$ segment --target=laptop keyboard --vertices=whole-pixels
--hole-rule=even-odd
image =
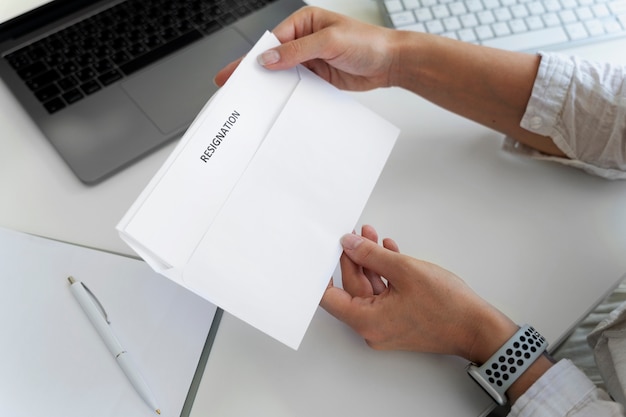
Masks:
[[[5,58],[49,113],[54,113],[92,94],[207,35],[276,0],[128,0],[70,26],[9,54]]]
[[[612,38],[626,35],[626,0],[461,0],[385,0],[383,12],[388,16],[391,26],[395,28],[433,33],[473,43],[510,50],[531,50],[561,46],[572,46],[579,43]]]

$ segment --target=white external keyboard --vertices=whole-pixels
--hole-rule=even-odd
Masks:
[[[392,28],[425,32],[442,35],[464,41],[504,49],[522,51],[536,51],[540,49],[555,49],[582,43],[626,36],[626,0],[460,0],[378,0],[380,8],[387,25]]]

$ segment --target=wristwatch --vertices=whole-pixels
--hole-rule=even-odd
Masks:
[[[546,340],[532,326],[524,325],[492,356],[481,366],[471,363],[467,367],[467,373],[500,405],[505,405],[508,400],[505,393],[508,389],[535,361],[545,350],[547,346]]]

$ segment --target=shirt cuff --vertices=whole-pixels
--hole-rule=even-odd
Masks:
[[[540,52],[541,59],[538,71],[529,101],[525,112],[520,123],[521,127],[531,132],[551,138],[554,143],[568,158],[558,157],[545,154],[518,142],[507,136],[502,147],[505,151],[539,160],[555,162],[582,170],[590,174],[607,179],[626,179],[626,172],[618,169],[603,168],[577,159],[576,155],[557,127],[559,117],[562,112],[575,70],[575,64],[572,59],[558,54]]]
[[[561,417],[569,414],[572,409],[576,408],[583,402],[588,401],[590,394],[598,388],[569,360],[563,359],[553,366],[544,374],[513,404],[509,416],[522,417],[539,415],[549,417]]]
[[[538,160],[554,162],[579,169],[593,175],[612,180],[621,180],[626,179],[626,172],[620,170],[603,168],[575,159],[571,159],[544,154],[532,148],[521,143],[510,137],[506,137],[503,143],[502,149],[507,152],[517,155],[529,157]]]

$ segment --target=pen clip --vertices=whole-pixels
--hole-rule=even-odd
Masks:
[[[80,283],[96,303],[98,307],[101,311],[107,324],[110,324],[107,313],[103,306],[93,292],[81,281]]]

